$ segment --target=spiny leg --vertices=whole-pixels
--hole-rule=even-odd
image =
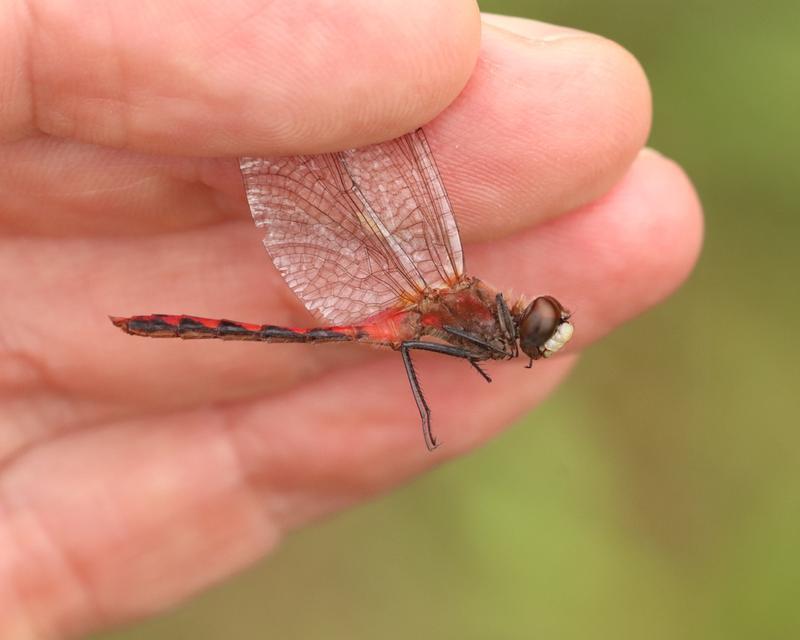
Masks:
[[[492,378],[482,368],[477,361],[473,360],[469,360],[470,363],[487,382],[490,383],[492,382]]]
[[[512,357],[517,357],[518,353],[518,334],[517,327],[509,310],[502,293],[498,293],[496,297],[497,313],[497,319],[506,337],[507,341],[513,345],[512,350]]]
[[[405,345],[401,345],[400,349],[410,386],[421,417],[423,434],[427,450],[432,451],[438,447],[438,442],[431,432],[430,421],[431,412],[425,400],[414,369],[409,350]]]
[[[439,444],[431,432],[430,419],[431,412],[425,400],[410,357],[410,349],[424,350],[460,358],[467,359],[488,382],[492,380],[477,364],[477,360],[481,359],[479,355],[462,348],[449,345],[419,341],[407,341],[400,344],[400,348],[410,385],[421,416],[423,432],[427,449],[432,452]]]
[[[501,354],[505,357],[510,357],[510,353],[500,349],[483,339],[470,333],[449,325],[445,325],[443,329],[452,335],[465,339],[486,352],[485,354],[480,355],[469,352],[465,349],[461,349],[462,353],[453,353],[449,351],[443,352],[453,356],[468,358],[470,363],[487,382],[492,382],[491,377],[479,366],[478,361],[486,359],[491,357],[491,353]]]
[[[510,357],[510,353],[504,349],[495,346],[488,342],[484,339],[471,333],[449,325],[445,325],[441,328],[451,335],[456,336],[469,342],[487,352],[487,356],[482,356],[485,360],[489,353],[495,353],[506,357]],[[457,357],[470,357],[460,355]],[[478,354],[472,354],[473,358]]]

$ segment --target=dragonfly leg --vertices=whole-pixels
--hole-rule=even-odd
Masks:
[[[453,326],[447,325],[442,327],[445,332],[465,340],[487,352],[487,356],[491,358],[488,354],[495,353],[505,358],[511,357],[513,353],[495,346],[478,336]],[[459,355],[459,357],[470,357],[463,355]]]
[[[426,446],[429,451],[433,451],[438,446],[438,442],[431,432],[430,421],[430,417],[431,413],[423,395],[410,355],[410,349],[403,344],[400,349],[410,386],[421,417],[423,434]]]
[[[496,297],[497,313],[498,322],[506,337],[507,342],[511,345],[511,357],[518,357],[518,332],[517,327],[509,310],[502,293],[498,293]]]
[[[487,382],[490,383],[492,382],[492,379],[481,367],[476,360],[469,360],[470,363]]]
[[[408,379],[421,416],[423,432],[427,448],[431,451],[438,446],[438,442],[431,432],[430,419],[431,412],[424,398],[410,355],[410,349],[424,350],[460,358],[467,359],[470,363],[487,381],[491,382],[491,378],[483,371],[477,363],[480,358],[477,354],[456,346],[420,341],[406,341],[400,344],[400,350],[404,363]]]

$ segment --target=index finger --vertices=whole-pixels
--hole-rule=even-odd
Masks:
[[[452,101],[465,84],[478,55],[480,24],[477,6],[473,0],[386,0],[377,4],[369,0],[272,2],[236,0],[224,3],[183,0],[158,5],[157,11],[130,0],[111,2],[100,0],[61,2],[34,0],[24,4],[28,11],[5,8],[11,19],[0,19],[0,61],[0,90],[5,103],[0,109],[0,142],[42,133],[111,146],[171,154],[198,155],[289,154],[326,151],[360,145],[398,135],[428,121]]]

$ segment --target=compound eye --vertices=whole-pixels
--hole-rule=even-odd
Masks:
[[[522,351],[532,358],[537,359],[543,356],[542,347],[555,333],[563,318],[563,309],[558,301],[550,296],[542,296],[534,300],[528,307],[521,318],[519,326],[519,340]]]

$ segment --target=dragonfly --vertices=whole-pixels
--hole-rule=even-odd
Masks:
[[[465,273],[463,252],[454,211],[422,128],[395,139],[360,148],[331,153],[285,157],[243,157],[239,161],[250,211],[257,227],[263,231],[263,244],[284,281],[322,326],[314,328],[297,328],[182,315],[156,314],[109,318],[121,330],[136,336],[257,341],[272,343],[310,343],[357,342],[398,350],[420,415],[425,445],[432,452],[439,444],[431,429],[431,411],[423,394],[411,356],[413,351],[426,351],[466,360],[488,383],[492,380],[480,364],[490,360],[509,360],[525,353],[529,369],[535,360],[550,357],[563,348],[574,332],[569,313],[553,295],[540,295],[528,303],[522,296],[509,304],[502,292]]]

